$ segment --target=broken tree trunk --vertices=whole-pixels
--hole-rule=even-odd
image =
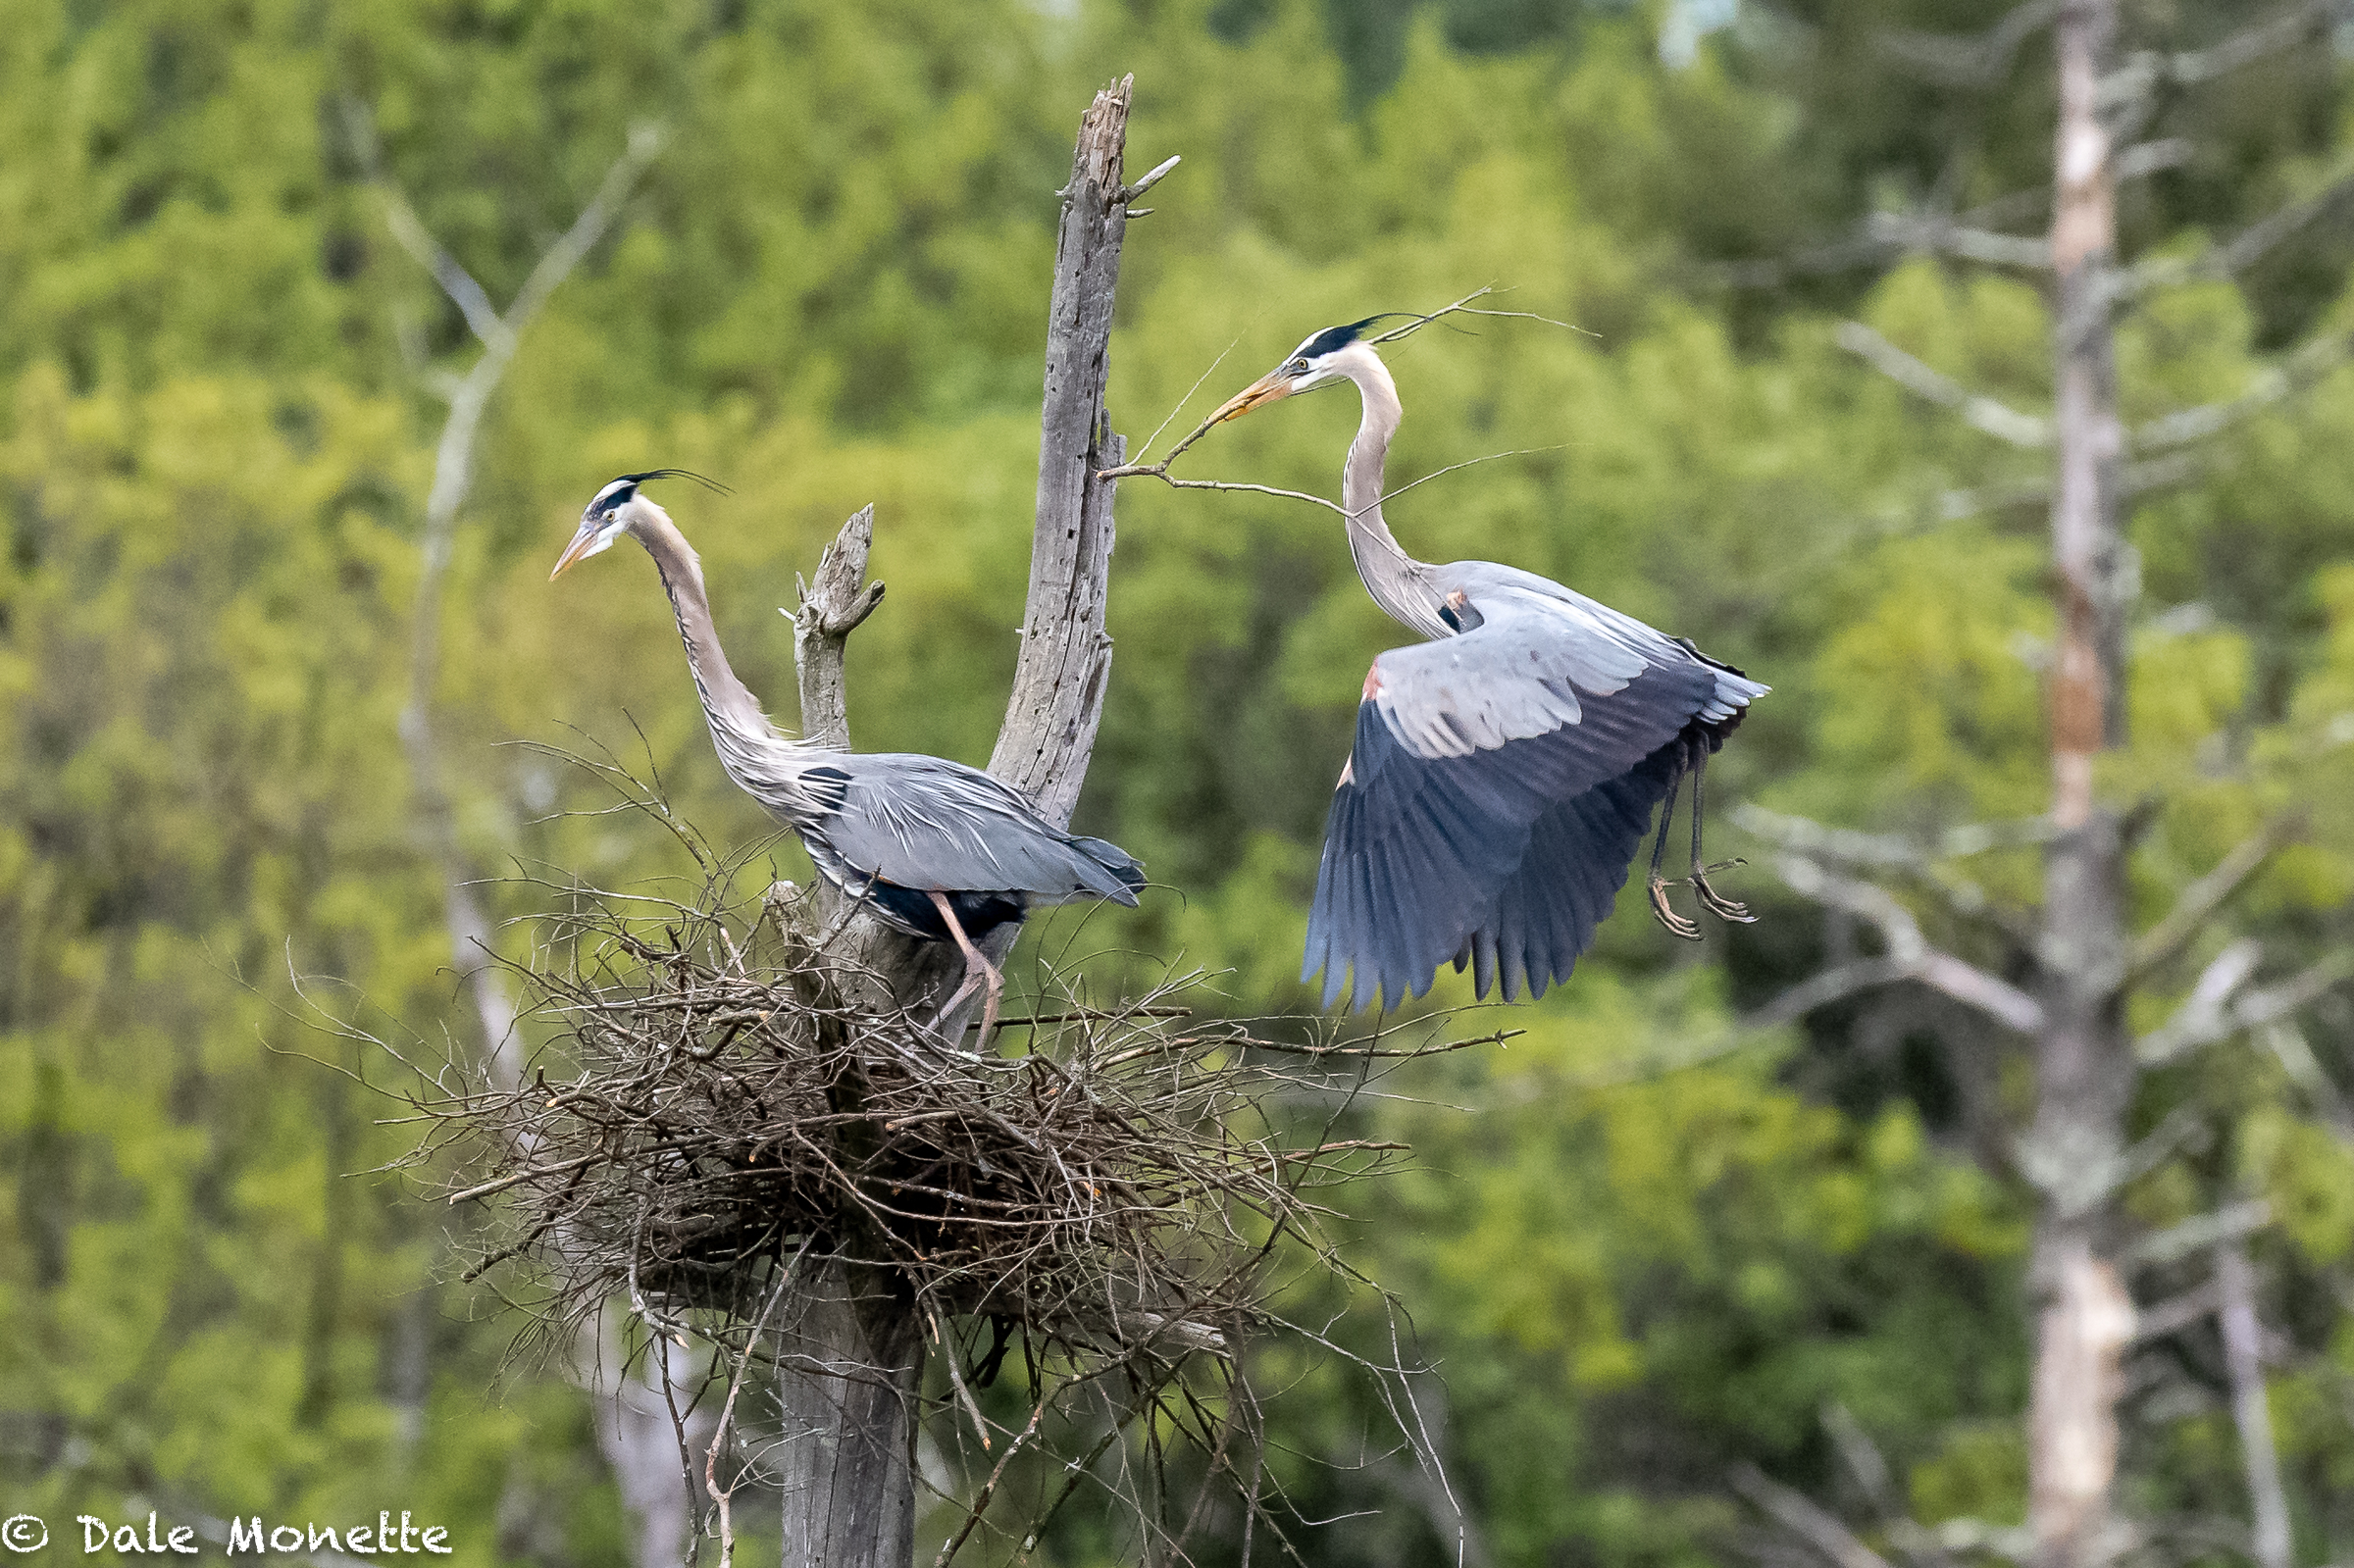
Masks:
[[[1122,172],[1131,77],[1099,92],[1083,121],[1063,203],[1048,338],[1039,486],[1022,647],[991,772],[1027,794],[1049,821],[1067,826],[1092,755],[1111,655],[1104,625],[1114,484],[1096,477],[1124,456],[1103,411],[1112,305],[1130,195]],[[906,1568],[914,1540],[913,1422],[923,1364],[922,1332],[910,1294],[889,1270],[840,1260],[807,1263],[780,1338],[784,1563],[844,1568]],[[794,612],[805,736],[848,746],[841,671],[844,639],[881,595],[863,582],[872,509],[849,520]],[[864,912],[852,912],[834,949],[875,979],[874,1004],[919,1007],[953,985],[964,967],[952,947],[906,938]],[[843,913],[830,887],[819,888],[819,918],[829,924]],[[991,944],[993,962],[1011,948],[1011,929]],[[877,1255],[841,1237],[837,1248]]]

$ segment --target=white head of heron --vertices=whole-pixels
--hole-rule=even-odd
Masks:
[[[1325,329],[1307,337],[1274,370],[1235,395],[1212,415],[1212,423],[1232,420],[1274,401],[1347,379],[1352,365],[1362,359],[1376,357],[1370,344],[1361,335],[1363,329],[1386,317],[1379,315],[1351,324]]]
[[[697,474],[678,469],[664,469],[619,476],[601,487],[585,510],[578,530],[550,573],[551,581],[578,562],[602,552],[628,531],[633,520],[631,503],[637,499],[639,486],[643,482],[673,478],[688,479],[719,494],[732,494],[728,487]]]

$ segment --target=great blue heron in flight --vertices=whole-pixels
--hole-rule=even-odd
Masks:
[[[936,1015],[945,1020],[976,986],[987,986],[981,1040],[985,1046],[998,1015],[1002,978],[975,942],[1035,907],[1103,897],[1134,907],[1145,878],[1136,859],[1106,840],[1065,834],[1048,823],[1020,793],[987,774],[956,762],[920,754],[855,754],[810,744],[779,733],[733,670],[716,635],[698,558],[665,511],[640,491],[644,482],[681,477],[720,489],[701,476],[666,469],[617,477],[595,494],[550,579],[629,534],[651,556],[671,604],[720,762],[732,780],[799,836],[819,873],[897,930],[923,939],[956,942],[968,965],[963,983]]]
[[[1766,686],[1630,617],[1529,572],[1479,560],[1438,565],[1415,561],[1397,544],[1380,512],[1386,453],[1403,413],[1393,379],[1362,331],[1377,318],[1313,333],[1279,366],[1221,406],[1212,421],[1232,419],[1288,396],[1346,379],[1359,389],[1363,418],[1343,471],[1347,540],[1366,590],[1391,617],[1429,640],[1379,655],[1364,682],[1354,745],[1331,805],[1302,980],[1323,970],[1327,1007],[1347,989],[1353,1008],[1424,994],[1441,964],[1471,965],[1480,997],[1500,979],[1508,1001],[1565,980],[1611,908],[1656,806],[1665,801],[1649,875],[1654,913],[1676,936],[1698,939],[1699,927],[1670,908],[1659,863],[1681,781],[1692,777],[1693,886],[1701,904],[1728,921],[1753,917],[1710,886],[1701,858],[1703,767]]]

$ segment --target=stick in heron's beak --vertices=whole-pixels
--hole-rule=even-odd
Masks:
[[[1241,416],[1262,405],[1290,395],[1293,389],[1293,379],[1279,370],[1260,379],[1233,397],[1212,415],[1210,423],[1221,423]]]

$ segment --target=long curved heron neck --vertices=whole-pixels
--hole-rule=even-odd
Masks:
[[[755,779],[770,787],[753,791],[765,800],[776,780],[778,747],[792,753],[814,750],[778,733],[767,719],[756,696],[737,678],[716,634],[698,556],[660,506],[640,496],[630,501],[628,530],[653,560],[674,611],[691,676],[723,766],[740,784],[751,790]]]
[[[1450,630],[1438,614],[1444,595],[1433,583],[1429,567],[1407,554],[1391,533],[1381,510],[1387,451],[1403,416],[1394,380],[1379,357],[1369,347],[1354,346],[1340,368],[1359,391],[1362,408],[1360,427],[1347,456],[1343,479],[1343,503],[1348,514],[1346,530],[1353,558],[1369,595],[1392,618],[1429,638],[1447,635]]]

